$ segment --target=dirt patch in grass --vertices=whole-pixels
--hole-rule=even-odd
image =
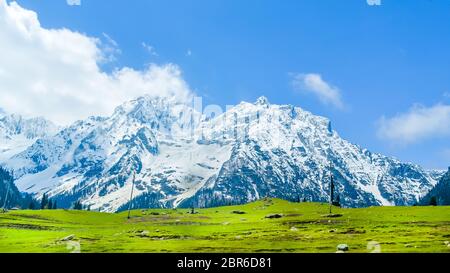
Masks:
[[[344,221],[336,220],[314,220],[316,221],[310,220],[301,220],[297,221],[288,221],[283,223],[286,225],[296,226],[299,225],[331,225],[340,224],[344,223]]]
[[[34,230],[51,230],[55,228],[51,227],[38,225],[28,224],[0,224],[0,227],[11,228],[11,229]]]
[[[168,215],[163,215],[159,216],[147,216],[132,218],[128,221],[132,223],[141,222],[153,222],[170,221],[174,219],[174,218]]]
[[[290,214],[286,214],[285,217],[297,217],[304,216],[302,214],[294,213]]]
[[[431,227],[446,226],[450,226],[450,221],[439,222],[435,222],[419,221],[411,221],[409,222],[401,222],[400,224],[406,225],[419,226],[427,226]]]
[[[179,222],[172,223],[169,225],[198,225],[207,226],[218,225],[222,225],[219,223],[208,223],[196,222],[190,221],[182,222],[183,221]]]
[[[326,214],[328,215],[324,215],[323,217],[330,218],[339,218],[344,216],[341,214]]]
[[[259,253],[280,253],[281,251],[281,253],[285,250],[281,249],[257,249],[255,250],[254,251],[254,252]]]
[[[337,233],[342,234],[364,234],[367,232],[364,230],[348,229],[347,230],[339,232]]]
[[[194,218],[204,220],[207,220],[212,218],[208,216],[198,216]]]
[[[402,222],[399,224],[410,225],[428,225],[432,223],[425,221],[411,221],[409,222]]]
[[[38,220],[49,221],[55,222],[54,220],[37,215],[18,214],[8,214],[11,216],[19,218],[32,219]]]
[[[80,241],[81,240],[92,242],[99,241],[101,240],[98,238],[94,238],[80,237]]]
[[[146,216],[133,218],[128,221],[132,223],[154,222],[155,222],[163,224],[173,224],[184,223],[181,221],[175,222],[178,218],[168,215],[160,215],[158,216],[153,215],[149,216]],[[212,219],[210,218],[212,217],[199,215],[199,216],[194,217],[190,217],[190,219],[207,220]]]

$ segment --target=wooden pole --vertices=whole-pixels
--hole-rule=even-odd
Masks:
[[[330,203],[329,210],[329,214],[332,214],[332,210],[334,193],[334,185],[332,169],[332,164],[330,161],[330,196],[329,205]]]
[[[13,176],[13,180],[11,181],[9,181],[7,189],[5,196],[4,202],[2,210],[5,211],[6,211],[6,209],[7,201],[11,185],[11,183],[15,183],[13,182],[14,180],[14,174],[12,171],[11,176],[12,178]]]
[[[132,203],[133,195],[135,180],[136,173],[135,171],[133,172],[132,187],[130,197],[128,209],[128,217],[126,218],[130,219],[131,215],[131,207]]]
[[[8,183],[7,191],[6,191],[3,207],[3,211],[6,211],[7,200],[8,198],[10,187],[10,183],[12,182]]]

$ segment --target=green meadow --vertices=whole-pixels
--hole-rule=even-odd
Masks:
[[[438,252],[450,253],[450,207],[375,207],[356,209],[334,208],[330,216],[328,204],[312,203],[292,203],[277,199],[266,199],[249,204],[216,208],[198,209],[193,215],[189,209],[165,209],[133,210],[129,220],[126,212],[113,214],[70,210],[37,210],[11,211],[0,214],[0,253],[68,253],[72,252],[93,253],[113,252],[128,253],[162,253],[167,252],[184,253],[199,252],[204,253],[217,252],[260,253],[334,253],[338,244],[348,244],[350,253],[381,252],[385,253]]]

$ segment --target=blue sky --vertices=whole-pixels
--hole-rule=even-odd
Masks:
[[[420,164],[428,168],[447,168],[450,164],[450,133],[445,123],[450,120],[447,112],[450,101],[450,1],[414,0],[383,0],[380,6],[369,6],[365,0],[304,0],[281,1],[251,0],[134,1],[111,0],[107,1],[82,0],[81,6],[68,6],[65,0],[40,1],[30,0],[18,0],[19,5],[38,13],[43,28],[66,28],[94,37],[109,37],[115,41],[120,52],[115,55],[115,61],[103,64],[102,69],[109,71],[126,66],[139,70],[149,63],[163,64],[174,63],[182,70],[184,79],[195,92],[204,97],[205,103],[224,105],[256,100],[261,95],[267,96],[272,103],[297,105],[316,114],[329,117],[341,136],[370,150]],[[337,107],[320,99],[316,93],[293,87],[293,77],[304,74],[319,74],[326,88],[339,92],[343,107]],[[407,128],[394,134],[387,132],[402,126],[429,126],[436,114],[443,114],[434,127],[427,127],[423,130]],[[418,136],[403,139],[405,131]],[[153,47],[151,52],[143,44]],[[428,132],[422,136],[417,130]]]

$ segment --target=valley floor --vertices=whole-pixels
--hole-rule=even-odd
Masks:
[[[112,214],[82,211],[62,210],[27,211],[11,211],[7,213],[0,213],[0,253],[27,253],[110,252],[132,253],[151,252],[176,252],[180,253],[201,252],[252,252],[256,253],[289,252],[324,252],[334,253],[338,244],[347,244],[350,252],[443,252],[450,253],[450,207],[375,207],[359,209],[346,209],[334,208],[332,218],[328,213],[329,205],[314,203],[291,203],[276,199],[266,199],[251,204],[198,210],[196,214],[190,214],[188,209],[146,210],[133,210],[131,219],[127,219],[127,213]],[[280,218],[265,218],[276,213]]]

